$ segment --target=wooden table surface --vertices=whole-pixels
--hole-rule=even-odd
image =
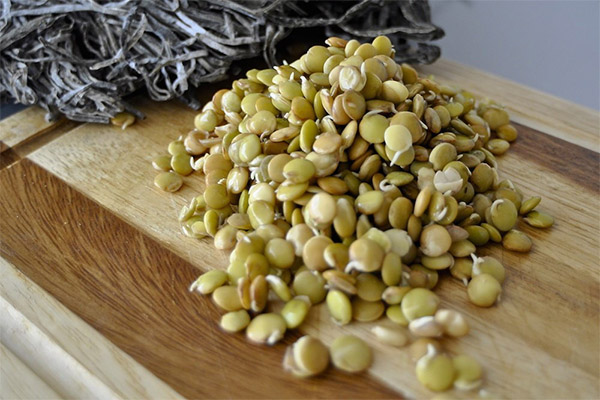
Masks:
[[[316,398],[428,398],[434,396],[417,382],[407,350],[374,345],[375,361],[369,373],[353,376],[331,369],[321,377],[300,381],[281,370],[284,348],[302,334],[311,333],[327,343],[342,332],[352,332],[371,341],[370,324],[355,323],[342,328],[333,324],[323,307],[315,307],[299,332],[288,333],[284,341],[270,348],[249,344],[242,335],[223,334],[216,324],[220,313],[210,299],[189,293],[186,288],[202,270],[226,267],[227,254],[214,249],[211,242],[188,239],[180,233],[176,216],[181,206],[203,188],[199,174],[185,178],[185,186],[173,196],[153,188],[150,159],[164,152],[167,144],[192,126],[194,112],[174,102],[158,103],[142,100],[137,104],[149,117],[124,131],[115,127],[71,122],[45,123],[41,109],[30,108],[0,122],[0,240],[1,398],[10,398]],[[493,244],[481,252],[498,257],[508,269],[501,304],[488,310],[469,305],[463,285],[445,276],[437,290],[444,305],[464,311],[473,329],[466,338],[445,341],[448,350],[470,354],[485,366],[485,390],[505,398],[600,398],[599,246],[600,242],[599,113],[451,61],[441,60],[420,71],[506,105],[519,128],[520,137],[507,154],[499,158],[501,176],[512,179],[527,195],[542,195],[540,208],[553,214],[557,222],[551,230],[534,230],[521,223],[520,227],[534,238],[532,253],[515,254]],[[220,86],[215,84],[202,89],[205,101]],[[451,393],[458,397],[473,397],[477,393]]]

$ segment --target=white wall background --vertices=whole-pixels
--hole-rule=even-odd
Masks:
[[[442,48],[442,57],[469,65],[499,75],[599,111],[600,103],[600,0],[430,0],[433,22],[445,30],[447,36],[436,42]]]

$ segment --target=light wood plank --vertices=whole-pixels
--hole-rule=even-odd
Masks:
[[[13,148],[25,143],[30,140],[64,123],[66,119],[59,119],[55,121],[49,122],[45,119],[46,112],[40,107],[32,106],[10,116],[0,121],[0,152],[9,148]]]
[[[104,399],[109,398],[182,398],[176,392],[144,368],[21,273],[12,265],[0,258],[0,274],[3,278],[0,282],[0,297],[2,341],[17,357],[58,393],[63,397],[92,398]],[[23,375],[24,382],[14,384],[22,387],[28,377]]]
[[[473,93],[480,98],[488,98],[506,106],[515,121],[567,141],[595,151],[600,153],[600,112],[585,107],[484,71],[442,58],[430,65],[417,67],[421,73],[432,74],[440,82],[451,84]]]
[[[533,253],[525,255],[514,254],[493,246],[486,251],[502,260],[508,270],[504,300],[499,306],[488,310],[475,307],[467,302],[464,287],[458,282],[444,279],[438,291],[446,305],[465,311],[472,324],[472,334],[458,342],[447,343],[452,350],[465,352],[479,359],[486,367],[486,390],[508,397],[598,397],[599,353],[597,247],[599,234],[597,201],[598,191],[593,181],[598,172],[592,168],[593,156],[572,145],[573,157],[584,159],[583,169],[592,182],[589,186],[581,179],[574,181],[577,171],[561,170],[551,163],[544,165],[544,157],[527,152],[537,151],[532,144],[542,142],[556,150],[561,147],[542,135],[524,129],[523,136],[510,153],[500,159],[500,171],[521,187],[526,195],[541,194],[544,198],[541,208],[556,216],[556,225],[552,230],[538,231],[522,227],[536,239]],[[209,240],[197,241],[182,237],[176,219],[180,207],[201,191],[203,178],[197,174],[186,178],[184,188],[174,195],[160,192],[150,184],[155,173],[149,165],[152,157],[163,153],[168,143],[191,126],[195,114],[172,103],[163,104],[145,103],[140,105],[149,117],[123,132],[116,128],[96,125],[85,125],[61,137],[30,156],[34,161],[203,270],[227,267],[227,253],[215,251]],[[419,398],[431,396],[415,379],[414,368],[405,349],[385,349],[376,345],[376,362],[371,371],[373,375],[406,396]],[[334,325],[320,307],[301,331],[312,333],[328,342],[339,333],[352,331],[371,341],[367,325],[361,324],[341,328]]]
[[[0,344],[0,398],[4,400],[21,399],[23,400],[28,399],[62,399],[59,395],[32,371],[16,356],[1,343]]]

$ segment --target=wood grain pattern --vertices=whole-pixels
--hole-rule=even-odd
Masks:
[[[597,152],[600,152],[600,112],[588,108],[520,84],[487,72],[452,61],[444,59],[440,59],[433,64],[418,67],[420,73],[431,74],[440,82],[451,84],[469,91],[481,98],[489,98],[506,106],[513,120],[553,136]]]
[[[500,169],[503,176],[511,178],[528,195],[541,194],[544,198],[541,208],[556,216],[556,225],[552,230],[540,231],[522,226],[535,240],[534,250],[525,256],[511,253],[493,245],[485,251],[501,259],[507,268],[504,300],[500,306],[486,310],[468,304],[463,284],[444,278],[438,292],[446,305],[464,310],[472,324],[472,334],[463,340],[447,343],[451,350],[470,353],[486,365],[486,388],[509,397],[593,397],[598,395],[599,353],[598,312],[599,288],[597,267],[598,225],[598,186],[597,153],[521,126],[521,137],[508,154],[500,158]],[[86,125],[64,135],[31,155],[31,159],[202,270],[226,267],[226,255],[213,249],[208,241],[196,241],[182,236],[175,219],[180,207],[201,190],[203,178],[197,175],[185,178],[186,186],[174,195],[163,193],[149,185],[155,173],[149,166],[150,159],[163,152],[169,142],[190,127],[194,114],[176,105],[145,103],[140,105],[149,117],[124,133],[112,127]],[[431,396],[415,380],[413,368],[406,351],[376,346],[376,361],[371,374],[407,397]],[[326,342],[342,331],[351,331],[369,339],[368,324],[359,324],[341,329],[332,323],[322,308],[318,308],[302,330],[320,337]],[[532,380],[544,379],[544,385],[531,385]]]
[[[39,378],[44,377],[43,383],[64,398],[78,398],[94,396],[99,397],[100,391],[88,387],[92,381],[104,387],[108,387],[114,398],[176,399],[182,397],[82,320],[6,261],[0,258],[0,274],[3,278],[0,282],[0,299],[6,307],[2,308],[1,320],[2,338],[11,349],[7,350],[20,356],[19,361],[27,360],[26,368]],[[69,361],[68,368],[57,368],[58,359]],[[29,346],[32,341],[40,344],[31,355]],[[92,374],[94,379],[87,379],[87,374]],[[44,393],[39,393],[38,397],[48,397]],[[30,398],[34,396],[19,396],[19,398]],[[89,389],[83,393],[82,387]]]
[[[0,186],[10,189],[0,191],[0,255],[19,267],[21,271],[115,344],[184,396],[191,398],[367,398],[391,398],[397,395],[371,379],[363,379],[333,371],[326,376],[298,384],[297,380],[281,371],[281,360],[285,346],[294,339],[291,335],[286,341],[271,348],[250,345],[242,335],[227,335],[222,333],[215,322],[220,314],[209,299],[190,294],[186,289],[199,271],[194,267],[47,172],[28,161],[24,160],[0,171]]]

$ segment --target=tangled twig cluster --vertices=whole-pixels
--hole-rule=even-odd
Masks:
[[[126,110],[142,118],[141,113],[129,104],[123,97],[143,87],[151,98],[158,101],[179,98],[195,109],[200,107],[191,90],[204,82],[218,81],[226,77],[234,61],[253,57],[262,52],[268,63],[276,64],[276,44],[296,29],[324,27],[327,34],[370,39],[380,34],[389,35],[394,42],[397,60],[427,64],[440,56],[439,48],[426,42],[442,37],[443,31],[431,23],[427,0],[392,1],[374,0],[347,1],[267,0],[164,0],[157,1],[135,0],[105,1],[81,0],[3,0],[0,4],[0,93],[24,104],[39,104],[47,110],[49,120],[63,114],[74,120],[106,123],[117,113]]]

